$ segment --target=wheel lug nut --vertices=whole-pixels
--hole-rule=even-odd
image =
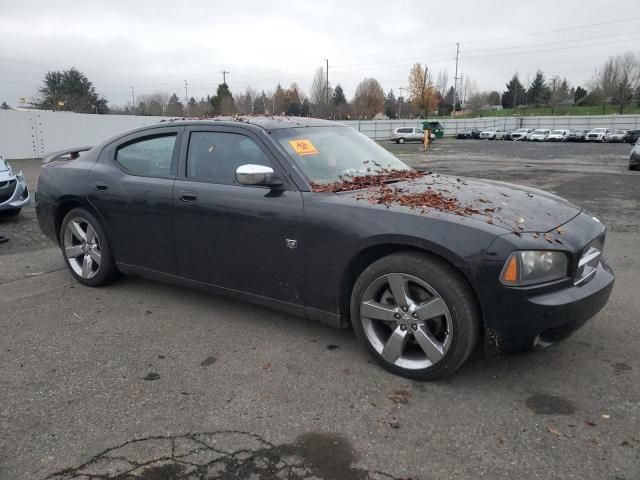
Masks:
[[[412,324],[411,328],[415,331],[417,330],[417,324]]]
[[[394,318],[399,319],[401,318],[401,315],[399,313],[395,313],[394,316]]]
[[[400,325],[401,332],[402,331],[404,331],[408,328],[404,325]]]
[[[404,306],[403,308],[402,306],[402,311],[405,312],[407,312],[408,311],[408,307]]]
[[[413,318],[417,318],[418,316],[416,312],[415,311],[412,315]]]

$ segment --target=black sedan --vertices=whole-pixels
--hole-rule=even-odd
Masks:
[[[476,128],[472,128],[472,129],[465,130],[460,132],[456,134],[456,138],[459,139],[479,139],[481,131],[480,130]]]
[[[82,284],[97,288],[115,279],[118,273],[135,274],[241,298],[337,326],[350,326],[373,356],[390,371],[412,378],[433,379],[450,374],[461,366],[481,340],[490,352],[516,351],[555,343],[583,324],[607,303],[615,278],[602,257],[606,228],[593,216],[566,201],[545,192],[509,184],[416,172],[371,140],[350,127],[322,120],[269,117],[241,117],[229,119],[183,121],[156,124],[125,133],[79,154],[76,148],[47,157],[38,180],[36,207],[41,230],[61,247],[69,272]]]

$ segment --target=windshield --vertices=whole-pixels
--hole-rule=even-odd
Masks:
[[[564,131],[562,130],[554,130],[550,133],[556,135],[563,135],[564,133]]]
[[[0,157],[0,171],[8,171],[8,168],[4,161],[2,157]]]
[[[549,131],[548,130],[542,129],[536,129],[534,132],[534,133],[539,134],[545,134]]]
[[[607,130],[604,128],[596,128],[591,131],[597,133],[605,132]]]
[[[382,174],[390,170],[403,171],[413,170],[375,142],[351,127],[311,127],[276,130],[271,134],[311,182],[319,184],[337,182],[358,176]]]
[[[526,133],[529,131],[526,129],[518,129],[513,133]]]

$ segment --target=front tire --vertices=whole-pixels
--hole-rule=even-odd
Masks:
[[[60,232],[60,243],[66,265],[72,275],[81,283],[87,286],[96,287],[108,284],[114,279],[117,273],[117,269],[106,234],[97,218],[88,210],[84,208],[77,208],[70,211],[63,219]]]
[[[473,294],[459,272],[441,260],[428,254],[406,252],[389,255],[369,265],[361,274],[355,283],[351,298],[351,319],[356,335],[380,364],[392,372],[408,378],[424,380],[432,380],[450,375],[463,364],[475,348],[479,335],[480,317]]]
[[[401,139],[398,139],[397,143],[399,144],[403,144],[405,143],[405,139],[403,138],[399,138]]]

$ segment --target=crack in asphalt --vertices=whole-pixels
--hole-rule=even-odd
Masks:
[[[185,480],[243,479],[252,480],[264,479],[295,480],[301,479],[350,480],[397,480],[392,475],[380,471],[361,469],[352,465],[358,458],[356,452],[347,438],[337,433],[306,433],[299,436],[294,443],[276,445],[265,440],[258,435],[243,431],[223,430],[214,432],[192,433],[176,436],[152,436],[134,439],[103,451],[81,465],[68,468],[47,476],[45,480]]]

